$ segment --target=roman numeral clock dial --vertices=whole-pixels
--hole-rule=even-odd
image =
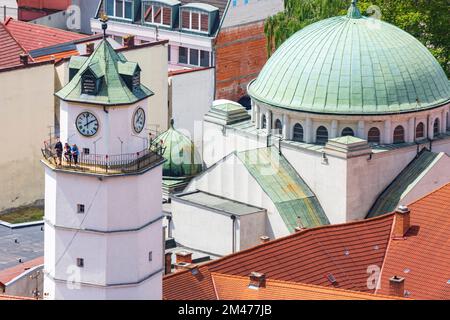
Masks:
[[[79,114],[76,120],[76,125],[77,129],[81,135],[86,136],[88,137],[93,136],[97,133],[99,127],[99,123],[98,120],[92,113],[88,112],[84,112],[80,114]]]

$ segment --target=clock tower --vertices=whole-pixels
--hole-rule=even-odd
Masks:
[[[163,247],[161,188],[163,159],[160,152],[150,150],[146,128],[148,119],[148,99],[153,93],[140,82],[140,66],[136,63],[127,61],[124,56],[113,49],[107,40],[103,40],[89,57],[72,57],[69,66],[69,83],[55,94],[60,100],[60,139],[63,145],[67,142],[73,149],[70,153],[64,148],[61,164],[55,149],[54,140],[46,142],[43,149],[45,173],[45,214],[44,299],[162,299]]]

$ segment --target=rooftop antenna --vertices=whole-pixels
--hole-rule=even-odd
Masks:
[[[108,17],[103,11],[100,18],[101,23],[102,21],[103,38],[105,41],[106,37],[106,33],[107,27]]]

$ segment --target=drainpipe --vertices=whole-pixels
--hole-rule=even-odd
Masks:
[[[230,217],[232,221],[232,253],[235,253],[235,229],[236,217],[235,215],[231,215],[231,217]]]

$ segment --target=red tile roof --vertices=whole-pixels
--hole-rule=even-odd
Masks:
[[[20,58],[19,59],[20,54],[27,52],[20,45],[14,38],[8,30],[4,25],[4,24],[0,22],[0,68],[10,67],[14,66],[21,65]]]
[[[257,289],[249,288],[249,277],[235,276],[213,273],[212,275],[214,286],[218,296],[219,300],[396,300],[401,298],[392,296],[378,295],[367,293],[305,284],[300,283],[266,279],[265,286]]]
[[[0,300],[35,300],[37,299],[33,299],[28,297],[15,296],[5,295],[0,295]]]
[[[88,37],[82,34],[62,30],[45,26],[29,23],[8,18],[4,24],[16,40],[28,51],[51,46],[68,42],[81,39]]]
[[[395,275],[405,278],[404,286],[410,297],[414,299],[450,299],[450,183],[408,206],[411,212],[410,217],[410,227],[404,240],[391,239],[382,270],[381,287],[377,292],[384,294],[389,294],[389,278]]]
[[[396,218],[396,213],[387,214],[379,217],[345,224],[324,226],[310,229],[245,250],[205,264],[200,267],[202,277],[194,277],[190,271],[183,271],[164,277],[163,295],[164,299],[216,299],[221,294],[211,279],[211,273],[247,277],[252,272],[264,273],[269,281],[276,280],[330,287],[370,293],[374,293],[375,289],[370,286],[368,267],[381,268],[381,287],[376,293],[385,295],[389,294],[389,278],[395,275],[405,277],[405,291],[409,292],[408,297],[415,299],[450,299],[450,183],[410,205],[411,226],[404,239],[400,240],[392,238],[392,232]],[[241,293],[236,292],[232,299],[238,299]],[[328,278],[337,280],[333,285]]]
[[[0,271],[0,285],[4,285],[29,269],[43,264],[44,262],[44,256],[37,258],[20,264],[16,266],[6,269]]]

